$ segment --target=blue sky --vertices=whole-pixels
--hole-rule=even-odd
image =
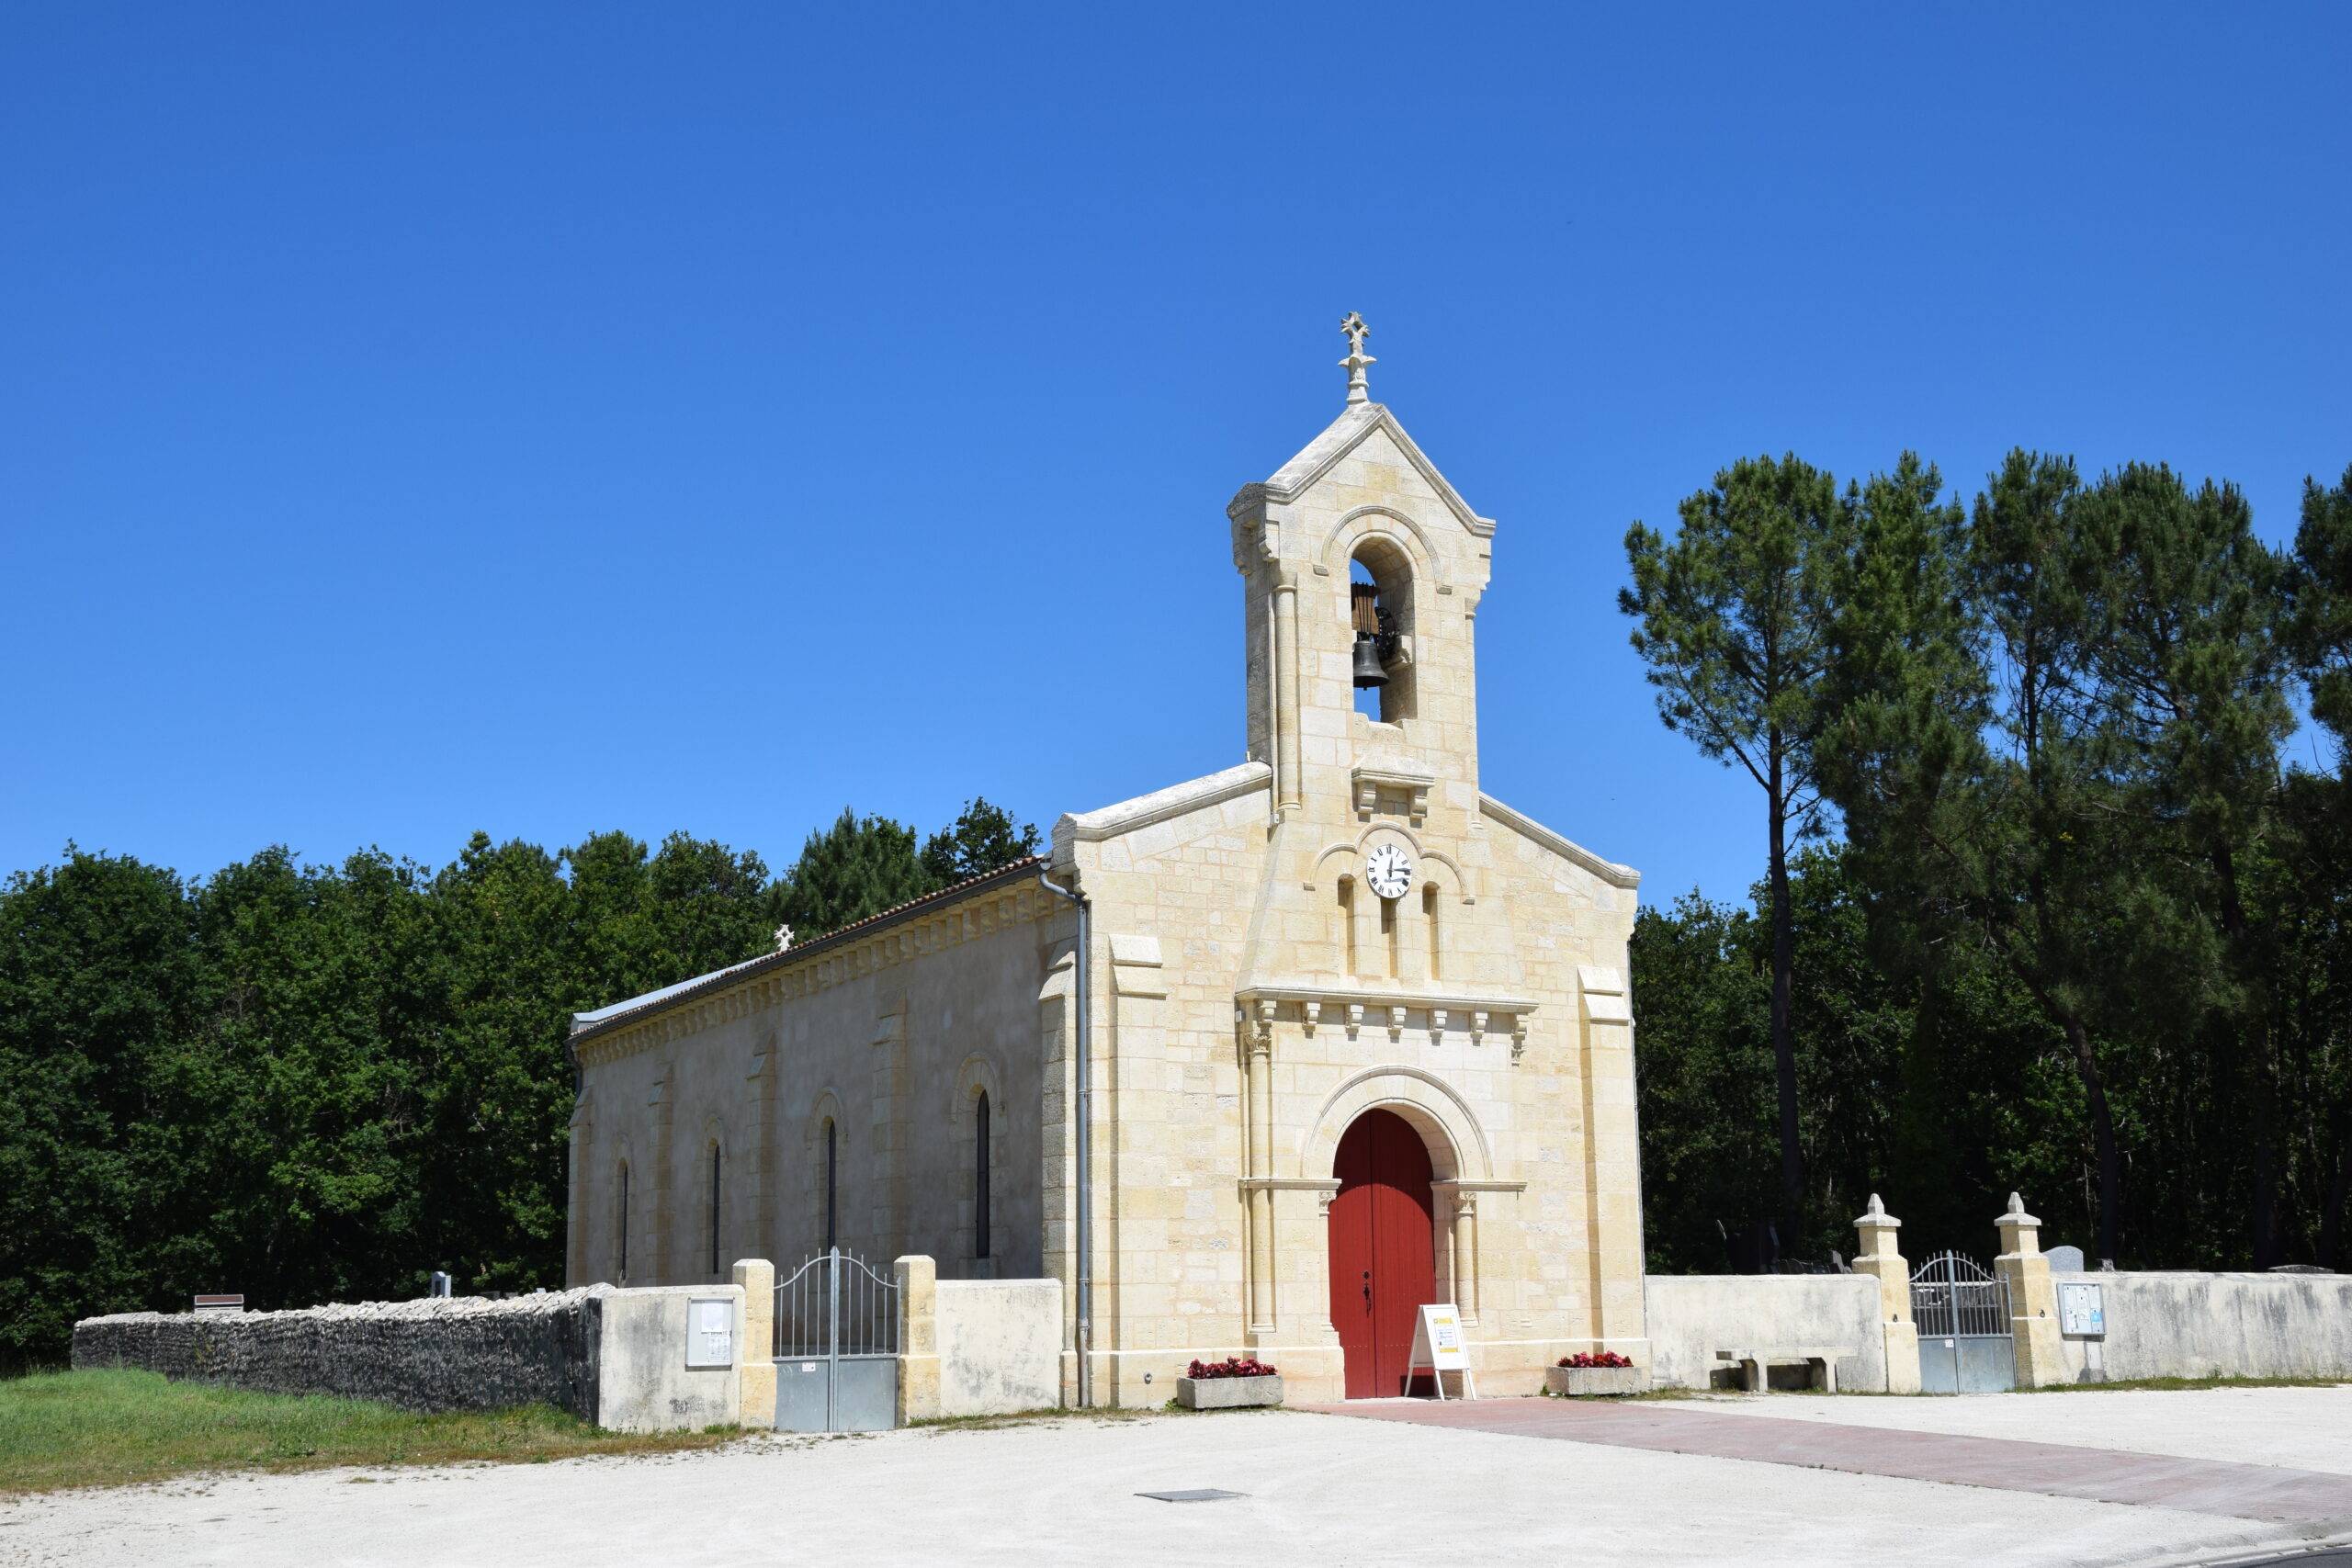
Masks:
[[[1740,896],[1762,860],[1758,792],[1660,728],[1613,603],[1630,520],[1657,522],[1736,455],[1791,450],[1847,475],[1918,449],[1971,491],[2012,444],[2234,478],[2273,539],[2290,536],[2301,479],[2352,464],[2352,105],[2346,6],[1406,7],[13,6],[0,13],[0,868],[53,862],[68,840],[203,873],[277,841],[322,860],[369,844],[438,863],[477,829],[560,846],[597,829],[692,829],[783,863],[845,802],[935,827],[977,792],[1041,822],[1229,765],[1242,754],[1241,600],[1221,509],[1339,412],[1343,310],[1372,321],[1373,388],[1500,534],[1480,622],[1484,781],[1497,795],[1645,874],[1645,896]]]

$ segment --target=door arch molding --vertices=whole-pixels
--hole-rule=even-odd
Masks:
[[[1395,1111],[1414,1126],[1428,1147],[1434,1180],[1493,1180],[1491,1148],[1477,1118],[1457,1090],[1436,1075],[1410,1065],[1392,1064],[1368,1067],[1345,1079],[1332,1090],[1303,1133],[1296,1151],[1297,1175],[1318,1178],[1330,1172],[1340,1142],[1350,1125],[1366,1110],[1379,1108]]]

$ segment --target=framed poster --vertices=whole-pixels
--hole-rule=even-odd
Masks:
[[[2104,1336],[2102,1285],[2090,1282],[2064,1282],[2058,1287],[2062,1336],[2098,1338]]]
[[[686,1368],[691,1369],[724,1369],[734,1365],[734,1303],[728,1299],[693,1298],[687,1302]]]

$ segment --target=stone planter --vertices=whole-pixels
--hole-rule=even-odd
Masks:
[[[1182,1409],[1204,1410],[1281,1405],[1283,1399],[1283,1379],[1278,1375],[1205,1379],[1177,1378],[1177,1402]]]
[[[1580,1368],[1554,1366],[1546,1370],[1546,1390],[1549,1393],[1572,1396],[1624,1395],[1644,1392],[1647,1385],[1646,1373],[1639,1367],[1613,1368]]]

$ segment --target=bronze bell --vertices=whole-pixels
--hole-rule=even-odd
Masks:
[[[1360,689],[1382,687],[1388,683],[1380,655],[1379,634],[1384,630],[1377,604],[1377,586],[1370,583],[1351,583],[1351,621],[1354,633],[1352,676],[1354,687]]]

